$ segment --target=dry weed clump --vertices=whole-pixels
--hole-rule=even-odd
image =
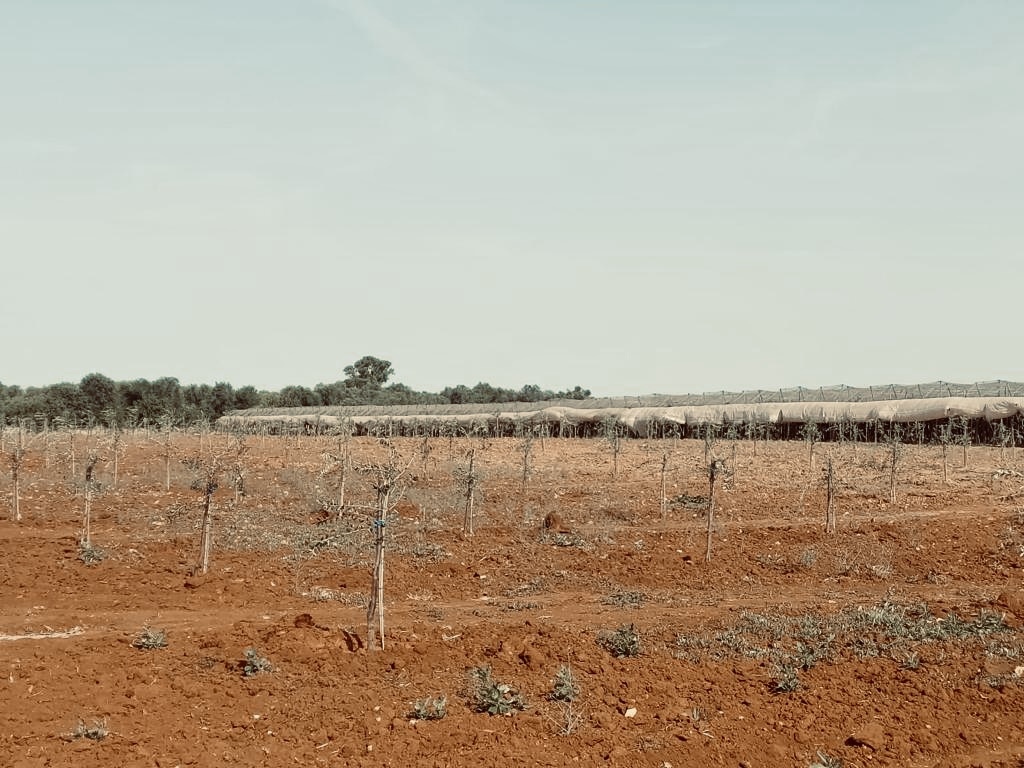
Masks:
[[[65,734],[65,738],[70,741],[84,738],[85,739],[96,741],[101,741],[107,737],[110,733],[106,719],[95,719],[88,725],[83,719],[79,719],[75,727],[69,733]]]

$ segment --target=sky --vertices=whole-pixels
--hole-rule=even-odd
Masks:
[[[0,382],[31,386],[78,380],[93,371],[121,380],[175,376],[183,383],[227,382],[267,389],[340,380],[345,366],[366,354],[391,360],[397,381],[425,391],[485,381],[497,386],[585,387],[602,396],[936,381],[1024,380],[1024,260],[1024,3],[923,0],[692,2],[676,0],[0,0]]]

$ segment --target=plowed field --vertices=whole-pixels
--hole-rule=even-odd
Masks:
[[[119,446],[103,435],[37,435],[29,444],[21,491],[22,522],[0,519],[0,765],[23,766],[565,766],[1024,766],[1024,476],[1024,451],[974,446],[950,449],[945,475],[939,446],[905,446],[897,468],[896,504],[891,503],[887,445],[816,445],[812,462],[806,443],[717,443],[730,471],[716,486],[712,558],[706,563],[705,443],[694,441],[624,441],[616,470],[608,441],[535,439],[524,484],[524,443],[514,440],[396,439],[406,487],[387,525],[384,649],[367,650],[367,600],[371,592],[373,463],[385,461],[388,447],[371,438],[251,437],[242,446],[226,435],[130,436]],[[219,467],[212,562],[208,574],[195,574],[203,496],[187,458]],[[85,458],[91,450],[99,456],[91,538],[106,557],[91,566],[80,560]],[[823,465],[831,452],[837,477],[837,532],[825,534]],[[479,474],[473,536],[463,533],[468,450]],[[500,687],[482,700],[472,671],[485,668]],[[146,628],[166,633],[166,648],[135,647]],[[435,704],[445,697],[444,718],[417,719],[414,706]],[[668,503],[662,512],[662,464]]]

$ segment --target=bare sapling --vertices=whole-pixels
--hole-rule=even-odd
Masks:
[[[533,449],[535,434],[532,429],[524,429],[518,447],[521,460],[520,487],[520,505],[525,515],[526,494],[529,481],[532,471],[532,465]]]
[[[668,448],[663,448],[660,463],[660,495],[661,499],[660,506],[660,514],[662,522],[667,519],[668,509],[667,484],[667,479],[670,457],[670,452]]]
[[[710,563],[712,559],[712,543],[715,513],[715,495],[717,480],[724,473],[725,467],[725,461],[712,457],[707,466],[707,471],[709,483],[708,503],[707,512],[707,524],[706,547],[705,562]]]
[[[729,466],[731,470],[730,474],[734,477],[736,468],[737,448],[737,444],[739,440],[740,434],[739,426],[734,423],[729,423],[726,427],[724,437],[728,441],[730,448],[730,453]]]
[[[351,435],[351,428],[347,426],[338,436],[337,454],[331,456],[339,471],[338,492],[338,507],[339,513],[344,509],[346,501],[346,486],[348,477],[352,468]]]
[[[91,528],[92,502],[96,493],[99,489],[99,484],[95,478],[95,467],[99,460],[97,452],[91,451],[86,460],[84,479],[84,489],[85,495],[83,521],[83,528],[80,543],[83,548],[92,549]]]
[[[386,537],[386,527],[394,509],[404,492],[400,482],[416,456],[412,457],[402,466],[399,454],[390,440],[384,440],[388,453],[385,461],[362,468],[372,475],[376,500],[372,522],[374,557],[371,592],[367,608],[367,649],[376,650],[378,635],[381,650],[385,650],[385,615],[384,592]]]
[[[718,438],[718,428],[716,424],[708,423],[704,425],[703,433],[704,459],[705,465],[709,466],[713,460],[714,451]]]
[[[442,424],[440,429],[441,435],[448,438],[448,462],[454,461],[454,442],[456,437],[459,433],[460,429],[458,422],[453,419]]]
[[[999,455],[1001,464],[1005,462],[1006,454],[1006,449],[1010,443],[1010,438],[1011,430],[1008,429],[1004,421],[996,421],[993,427],[993,435],[999,447]]]
[[[808,465],[813,471],[815,464],[815,451],[814,453],[815,444],[821,439],[821,433],[817,423],[813,420],[805,423],[800,431],[800,435],[807,445],[808,451]]]
[[[948,451],[949,447],[953,442],[953,426],[951,421],[941,427],[939,433],[939,440],[941,448],[943,485],[948,485]]]
[[[836,476],[834,468],[834,462],[832,453],[830,451],[826,458],[823,475],[826,491],[825,528],[826,534],[834,534],[837,528],[836,517]]]
[[[26,453],[25,429],[23,424],[19,423],[15,428],[15,435],[8,449],[8,462],[12,480],[11,503],[11,511],[12,519],[16,522],[23,520],[20,504],[21,483]]]
[[[613,461],[612,476],[617,478],[619,466],[619,457],[622,451],[622,443],[620,427],[616,418],[612,417],[608,417],[601,421],[602,429],[602,434],[607,443],[612,455]]]
[[[164,491],[170,491],[171,475],[170,469],[173,452],[172,438],[174,426],[174,420],[170,413],[165,413],[159,418],[161,452],[164,468]]]
[[[481,478],[476,463],[476,457],[477,449],[474,447],[467,450],[466,454],[467,464],[462,467],[458,467],[455,472],[456,479],[461,485],[465,502],[464,513],[463,534],[467,536],[474,536],[474,520],[476,495]]]
[[[744,422],[743,429],[744,438],[751,444],[751,451],[754,456],[758,455],[757,441],[758,429],[758,424],[752,421]]]
[[[199,561],[195,571],[201,574],[208,574],[213,546],[214,502],[214,495],[219,486],[220,477],[223,471],[223,457],[218,454],[208,456],[199,456],[183,461],[194,472],[195,478],[191,486],[193,490],[201,491],[203,495],[203,511],[201,523]]]
[[[248,470],[245,457],[249,449],[245,441],[245,436],[240,433],[234,436],[232,445],[230,449],[230,460],[228,466],[228,474],[234,494],[234,504],[238,505],[245,492],[245,481]]]
[[[895,505],[897,502],[897,482],[899,466],[904,454],[904,447],[901,441],[902,437],[902,430],[899,425],[894,425],[888,440],[889,486],[889,503]]]
[[[421,439],[419,448],[419,452],[421,467],[421,474],[424,480],[429,480],[429,461],[433,448],[430,441],[430,436],[429,432],[425,432]]]
[[[968,464],[968,449],[971,442],[971,438],[969,424],[969,419],[965,416],[960,416],[958,419],[961,427],[960,440],[962,447],[963,468],[967,468]]]
[[[73,484],[76,473],[76,447],[75,442],[76,430],[74,424],[68,423],[68,458],[70,466],[70,479]]]
[[[125,437],[119,421],[112,411],[108,413],[108,421],[111,430],[106,442],[108,448],[111,465],[112,477],[111,487],[114,491],[118,488],[121,459],[125,456],[126,452]]]
[[[51,456],[51,451],[52,431],[48,420],[44,419],[41,426],[42,432],[42,442],[43,464],[44,469],[47,470],[50,468]]]
[[[199,569],[200,574],[208,574],[213,544],[213,497],[218,485],[216,474],[211,472],[206,478],[203,486],[204,496],[204,503],[201,527],[201,543]]]

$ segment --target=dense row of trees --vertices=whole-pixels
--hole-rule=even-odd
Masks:
[[[529,384],[516,391],[480,383],[471,388],[463,385],[445,388],[441,393],[418,392],[401,383],[387,383],[395,373],[389,361],[367,356],[344,368],[345,379],[329,384],[318,384],[315,388],[288,386],[277,392],[258,390],[252,386],[234,387],[228,383],[181,385],[177,378],[166,377],[151,381],[145,379],[117,382],[99,373],[90,373],[78,383],[60,383],[42,387],[0,386],[0,421],[30,420],[49,424],[60,423],[118,425],[157,424],[167,420],[178,426],[215,420],[228,411],[256,407],[266,407],[375,404],[386,405],[515,402],[535,402],[562,398],[583,399],[590,396],[590,391],[577,386],[572,390],[556,392]]]

